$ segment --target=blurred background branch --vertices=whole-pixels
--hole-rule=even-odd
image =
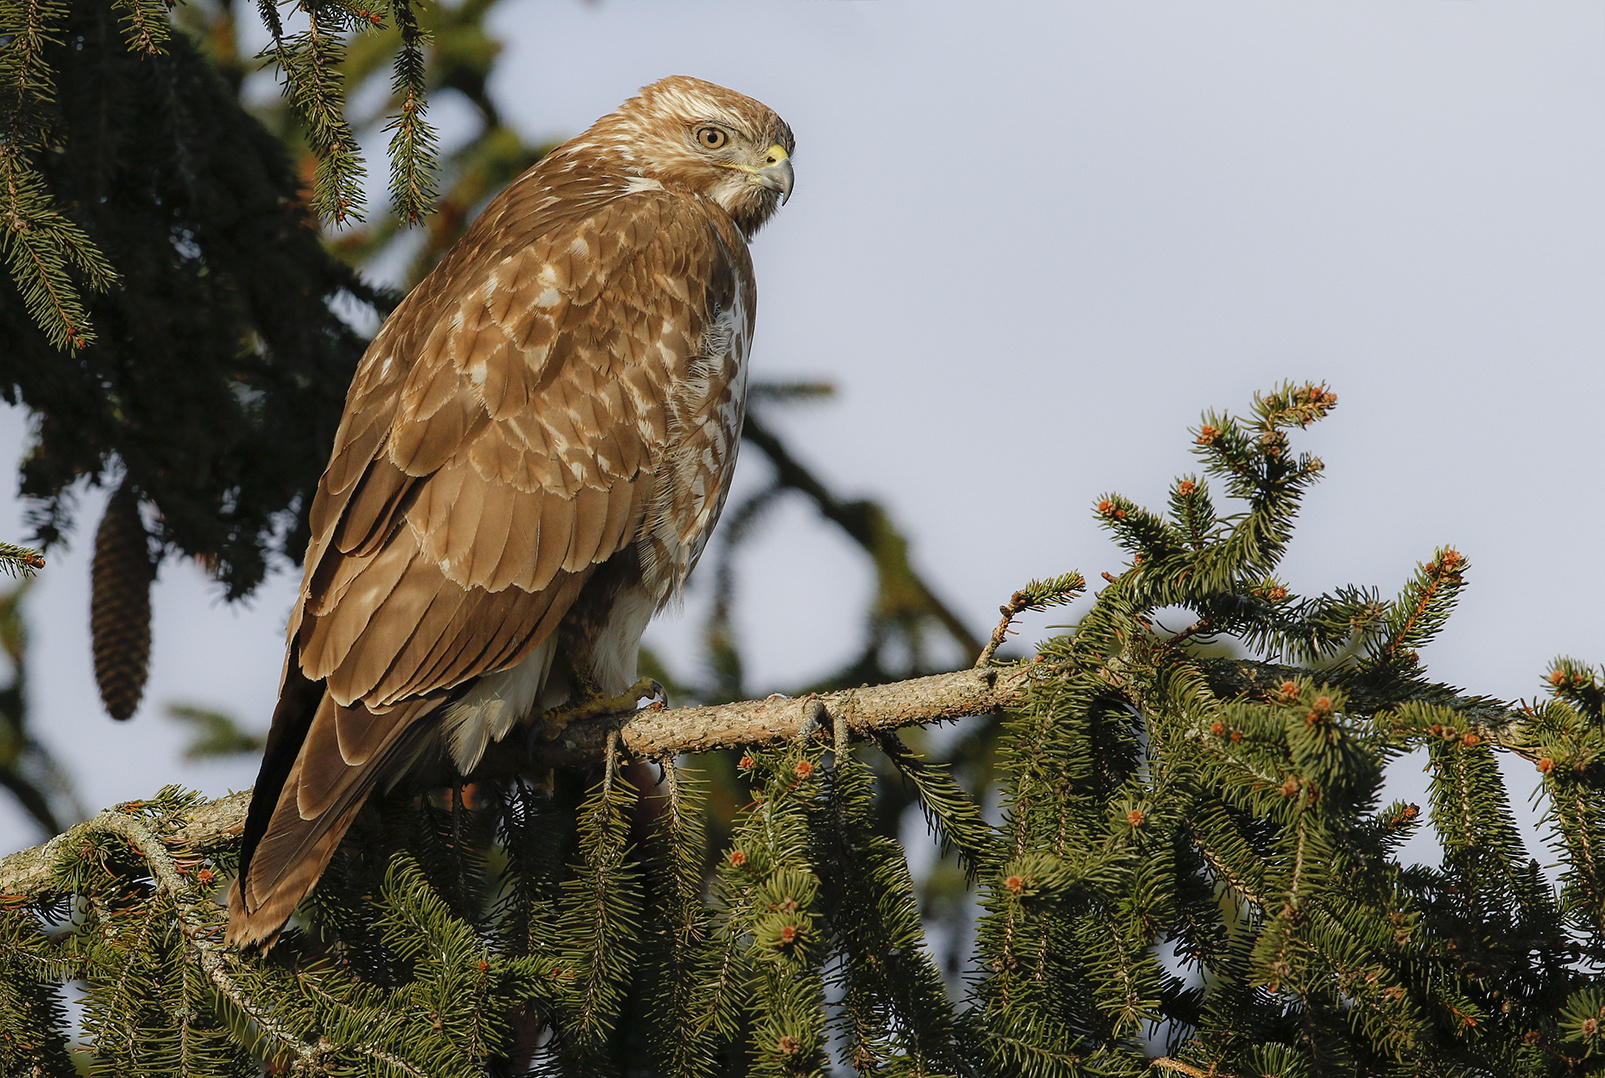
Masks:
[[[25,580],[0,593],[0,647],[9,670],[9,680],[0,690],[0,785],[11,795],[45,835],[55,834],[84,817],[84,809],[75,794],[71,778],[33,733],[28,713],[28,633],[21,606],[29,588]]]

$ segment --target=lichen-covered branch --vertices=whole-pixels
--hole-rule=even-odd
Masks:
[[[822,729],[827,741],[835,722],[844,722],[855,738],[908,726],[956,719],[1019,705],[1029,668],[993,668],[960,671],[876,686],[791,698],[775,695],[762,700],[734,702],[716,706],[639,712],[620,727],[621,745],[629,756],[658,759],[685,753],[786,740]],[[540,762],[561,766],[581,764],[601,758],[610,724],[604,721],[571,726],[557,741],[537,751]]]
[[[905,727],[957,719],[1019,705],[1030,667],[967,670],[845,691],[792,698],[779,696],[707,707],[642,710],[627,718],[609,717],[574,722],[554,741],[537,745],[531,753],[517,736],[494,746],[471,778],[484,779],[514,774],[539,766],[576,767],[602,762],[610,733],[617,729],[622,753],[640,759],[665,759],[684,753],[784,741],[815,734],[830,742],[838,722],[856,739]],[[88,832],[117,828],[123,814],[110,810],[46,843],[0,859],[0,895],[39,897],[47,886],[56,852]],[[251,791],[245,790],[197,806],[172,841],[197,852],[205,852],[235,838],[243,827]]]

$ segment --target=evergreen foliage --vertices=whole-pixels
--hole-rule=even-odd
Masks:
[[[7,543],[0,542],[0,572],[14,577],[29,578],[39,569],[44,567],[45,561],[41,551],[33,548]]]
[[[309,504],[363,340],[330,308],[337,300],[356,310],[382,300],[323,250],[282,145],[241,107],[232,88],[183,34],[169,34],[164,4],[140,0],[19,3],[0,6],[0,125],[0,164],[12,202],[4,235],[13,284],[0,285],[0,322],[8,343],[0,363],[0,395],[34,411],[34,440],[24,464],[22,486],[38,536],[47,545],[59,539],[71,522],[75,483],[118,483],[153,511],[162,550],[201,558],[235,597],[255,588],[274,549],[297,557],[306,540],[297,518]]]
[[[373,803],[278,949],[259,959],[221,948],[219,890],[233,868],[232,838],[197,846],[179,833],[198,805],[176,789],[118,810],[55,842],[49,893],[6,898],[0,920],[0,1074],[63,1073],[72,1053],[58,987],[74,978],[87,986],[85,1044],[97,1073],[485,1074],[803,1075],[850,1071],[894,1075],[1573,1075],[1605,1072],[1605,883],[1598,853],[1605,841],[1605,695],[1597,672],[1567,659],[1553,664],[1550,702],[1515,707],[1431,682],[1415,653],[1442,627],[1466,582],[1467,559],[1440,548],[1392,601],[1358,587],[1302,597],[1277,575],[1301,499],[1322,465],[1292,450],[1291,433],[1328,413],[1336,399],[1321,386],[1285,386],[1258,399],[1248,416],[1209,414],[1194,435],[1204,474],[1181,477],[1161,513],[1110,493],[1096,513],[1132,556],[1067,631],[1012,668],[1030,675],[1023,703],[1000,722],[995,807],[889,733],[873,748],[851,749],[845,715],[791,743],[751,747],[736,764],[744,791],[727,839],[712,840],[696,761],[663,760],[661,781],[638,789],[613,767],[435,792],[399,789]],[[961,983],[944,984],[904,851],[880,809],[893,794],[914,798],[971,883],[979,918]],[[1500,758],[1531,760],[1548,800],[1559,889],[1530,860],[1510,811]],[[1417,750],[1432,764],[1429,806],[1380,803],[1384,767]],[[1072,597],[1082,584],[1074,574],[1021,589],[1004,614]],[[1438,868],[1400,861],[1400,843],[1426,826],[1443,850]],[[1192,621],[1177,632],[1160,625],[1179,608]]]
[[[264,54],[272,57],[283,75],[286,94],[295,106],[317,161],[312,198],[313,209],[336,225],[363,220],[366,200],[362,187],[365,165],[355,128],[346,113],[346,63],[349,34],[389,30],[395,41],[386,41],[386,51],[394,51],[392,85],[395,110],[383,128],[389,133],[390,187],[394,212],[409,223],[417,223],[434,211],[437,136],[426,118],[428,90],[424,49],[431,37],[412,0],[380,0],[371,7],[351,0],[295,0],[290,16],[306,28],[290,32],[276,0],[259,0],[257,8],[273,40]]]

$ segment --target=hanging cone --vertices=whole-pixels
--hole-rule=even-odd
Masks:
[[[114,719],[125,720],[133,715],[141,699],[147,676],[151,637],[150,589],[157,569],[149,554],[147,536],[139,514],[137,497],[124,486],[113,495],[97,531],[92,572],[91,627],[95,674],[105,708]]]

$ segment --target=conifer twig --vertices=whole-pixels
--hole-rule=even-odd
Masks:
[[[706,707],[638,711],[622,723],[615,717],[573,723],[554,741],[536,748],[536,763],[559,766],[589,765],[602,759],[610,730],[618,730],[621,751],[635,758],[662,759],[683,753],[792,740],[802,731],[842,722],[859,738],[883,731],[982,714],[1020,705],[1031,670],[986,668],[940,674],[888,684],[792,698],[779,695]],[[527,769],[530,763],[514,738],[493,745],[475,777],[488,777]]]
[[[262,1039],[295,1058],[294,1071],[317,1074],[321,1059],[331,1048],[330,1041],[309,1042],[282,1023],[240,986],[227,968],[234,959],[232,951],[212,938],[221,926],[208,924],[198,911],[204,906],[217,910],[188,880],[168,844],[204,846],[224,834],[235,833],[243,826],[243,813],[248,804],[249,790],[219,800],[194,806],[190,824],[165,840],[144,820],[114,807],[25,854],[36,855],[26,862],[33,874],[47,880],[56,852],[96,832],[120,835],[140,854],[155,885],[172,900],[183,945],[222,997],[234,1005],[254,1026]],[[346,1046],[400,1072],[424,1078],[425,1073],[391,1053],[382,1044],[358,1041]],[[22,854],[0,860],[0,895],[24,893],[6,871]],[[221,830],[196,834],[196,817],[212,820]]]
[[[1000,612],[1003,616],[974,664],[975,669],[989,666],[997,650],[1005,641],[1015,618],[1029,607],[1029,596],[1022,590],[1014,593],[1009,602],[1000,606]]]
[[[41,552],[33,548],[0,542],[0,571],[27,578],[32,576],[34,572],[45,567],[46,562]]]
[[[1190,1078],[1233,1078],[1233,1076],[1217,1071],[1212,1068],[1207,1071],[1168,1057],[1160,1057],[1148,1060],[1150,1066],[1182,1074]]]
[[[1013,620],[1027,610],[1041,611],[1049,606],[1060,605],[1070,602],[1085,590],[1085,581],[1079,572],[1071,572],[1045,581],[1033,580],[1012,595],[1010,601],[999,608],[1003,617],[973,667],[979,669],[990,665],[998,649],[1010,633]]]
[[[644,708],[627,717],[611,716],[573,721],[556,740],[539,744],[530,752],[516,735],[491,745],[469,782],[527,773],[533,766],[590,767],[604,761],[609,737],[617,735],[621,753],[637,759],[664,760],[686,753],[790,741],[806,731],[844,743],[850,737],[865,739],[893,730],[1016,708],[1022,705],[1033,676],[1048,676],[1045,663],[1024,666],[979,668],[842,691],[791,698],[779,695],[706,707],[663,709]],[[204,851],[225,843],[242,830],[251,792],[247,789],[191,808],[186,825],[173,838],[193,850]],[[73,830],[44,844],[0,858],[0,896],[38,897],[47,893],[53,856]],[[1487,741],[1509,747],[1521,745],[1521,731],[1478,725]],[[456,777],[441,773],[437,785],[446,785]]]

